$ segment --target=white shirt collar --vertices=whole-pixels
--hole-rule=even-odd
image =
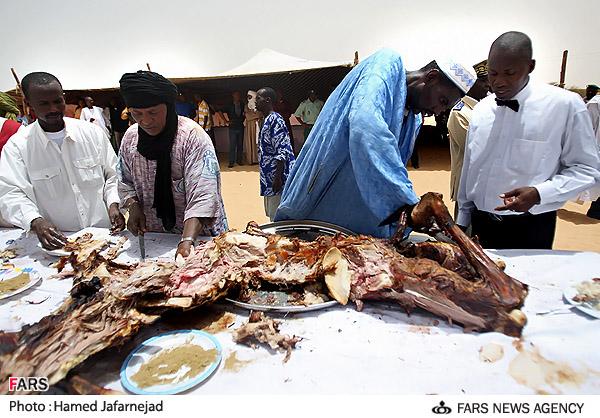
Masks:
[[[521,101],[526,98],[529,94],[531,88],[531,84],[532,82],[530,78],[529,79],[526,85],[513,97],[509,100],[516,100]]]
[[[40,125],[38,121],[34,122],[35,135],[40,138],[46,148],[49,143],[53,142],[47,137],[46,133]],[[78,141],[76,136],[72,135],[71,136],[68,118],[63,118],[65,124],[65,128],[66,132],[65,140],[69,139],[76,142]]]

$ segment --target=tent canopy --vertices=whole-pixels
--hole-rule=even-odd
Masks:
[[[244,96],[248,90],[255,90],[266,86],[282,90],[285,98],[290,102],[292,106],[296,106],[307,97],[308,90],[314,89],[323,100],[328,96],[353,66],[353,62],[335,62],[313,61],[291,56],[269,49],[263,49],[241,65],[219,74],[198,77],[170,78],[179,88],[188,100],[192,100],[194,94],[199,94],[211,104],[222,105],[230,102],[231,93],[236,90],[242,92]],[[68,103],[76,103],[78,98],[91,95],[98,105],[106,105],[111,98],[119,97],[118,89],[112,85],[104,88],[65,90]]]
[[[219,74],[220,77],[233,76],[243,76],[278,73],[298,71],[343,66],[351,66],[352,62],[336,62],[314,61],[304,59],[280,53],[270,49],[263,49],[244,63],[228,71]]]
[[[321,98],[326,98],[350,70],[353,62],[335,62],[313,61],[291,56],[269,49],[263,49],[244,63],[234,68],[214,76],[210,76],[191,78],[178,78],[172,79],[184,94],[199,93],[210,103],[223,104],[229,101],[230,93],[237,90],[244,93],[250,90],[255,90],[266,86],[282,90],[286,99],[294,106],[298,104],[307,97],[308,90],[315,89]]]

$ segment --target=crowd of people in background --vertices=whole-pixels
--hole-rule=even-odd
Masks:
[[[259,133],[264,121],[265,115],[255,107],[257,91],[253,90],[247,90],[245,100],[241,91],[232,91],[229,103],[223,104],[209,103],[201,93],[180,92],[177,97],[176,108],[177,114],[194,120],[209,134],[216,148],[215,128],[227,127],[229,168],[239,165],[254,165],[259,163],[258,156]],[[319,99],[315,90],[309,90],[305,99],[298,106],[295,111],[285,98],[282,90],[278,88],[272,110],[281,115],[291,139],[292,148],[297,156],[304,141],[308,136],[325,102]],[[294,141],[293,125],[301,128],[302,134],[297,134],[298,142]]]
[[[231,168],[235,165],[258,165],[258,134],[264,120],[262,113],[255,108],[256,91],[248,90],[245,101],[240,91],[232,91],[230,104],[209,104],[202,93],[179,92],[175,105],[177,115],[192,119],[200,125],[210,136],[213,144],[216,148],[215,128],[228,128],[228,146]],[[129,126],[135,122],[129,113],[120,96],[111,97],[102,108],[96,104],[95,98],[90,95],[77,99],[77,104],[66,104],[64,116],[91,122],[106,131],[116,152],[119,151],[122,137]],[[295,111],[285,98],[282,90],[277,88],[275,101],[273,105],[274,110],[282,116],[290,136],[293,148],[296,155],[307,137],[325,102],[319,99],[315,90],[309,90],[306,99],[299,104]],[[12,103],[12,108],[8,105],[1,105],[5,102],[0,100],[0,105],[9,118],[16,121],[21,125],[26,126],[37,119],[34,109],[27,107],[27,116],[24,115],[12,98],[5,93],[1,93],[5,98],[6,103]],[[301,128],[302,133],[298,135],[298,143],[294,143],[293,125]]]
[[[164,231],[182,234],[176,253],[187,257],[198,235],[215,236],[229,229],[222,199],[217,128],[227,128],[228,167],[258,164],[265,213],[271,220],[312,219],[330,222],[357,232],[385,238],[393,235],[401,209],[419,202],[405,167],[412,156],[413,168],[419,166],[416,142],[424,132],[423,117],[436,116],[438,134],[449,142],[451,154],[451,199],[456,202],[456,223],[476,235],[485,248],[552,248],[558,208],[569,200],[592,200],[587,216],[600,220],[600,96],[596,85],[588,85],[584,98],[560,88],[529,80],[535,68],[530,38],[521,32],[507,32],[492,44],[488,58],[470,68],[452,61],[433,61],[418,70],[408,71],[399,53],[383,49],[354,67],[324,103],[312,89],[294,111],[282,92],[265,85],[245,93],[233,90],[229,103],[209,103],[201,92],[183,91],[159,74],[147,70],[122,75],[119,94],[100,107],[90,95],[78,99],[78,104],[67,105],[59,78],[44,72],[29,73],[22,81],[25,110],[4,92],[0,96],[0,222],[33,231],[46,249],[58,248],[66,243],[62,231],[75,231],[90,226],[111,227],[115,232],[127,227],[134,235]],[[123,212],[129,213],[126,225]]]

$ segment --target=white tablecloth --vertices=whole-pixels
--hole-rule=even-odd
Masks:
[[[23,325],[35,323],[59,307],[67,295],[72,286],[72,279],[50,279],[49,277],[57,273],[56,269],[50,266],[59,259],[45,253],[38,245],[39,241],[35,235],[27,236],[21,229],[0,229],[0,251],[9,248],[16,248],[18,258],[7,261],[20,267],[25,266],[32,267],[44,277],[40,284],[24,292],[7,299],[0,300],[0,330],[11,331],[19,330]],[[180,239],[180,235],[153,233],[145,234],[146,258],[166,257],[170,258],[174,257],[176,245]],[[125,262],[138,261],[140,256],[137,239],[126,231],[121,233],[129,238],[132,244],[129,250],[119,255],[117,260]]]
[[[524,385],[509,373],[509,366],[518,354],[516,339],[497,333],[464,333],[461,327],[452,325],[419,309],[408,316],[396,306],[385,303],[369,303],[363,312],[356,312],[353,306],[331,308],[327,310],[281,317],[283,333],[299,335],[304,338],[287,363],[282,363],[284,355],[261,347],[255,350],[232,342],[231,331],[247,320],[247,313],[226,304],[214,306],[212,310],[225,310],[235,314],[235,325],[215,335],[224,348],[223,363],[211,378],[190,392],[196,394],[251,394],[255,393],[306,394],[516,394],[549,393],[600,394],[600,321],[574,310],[546,315],[536,313],[566,306],[561,294],[566,287],[600,275],[600,253],[549,251],[491,251],[492,255],[506,261],[507,273],[530,285],[530,291],[523,309],[529,318],[519,345],[527,352],[536,351],[558,368],[548,382]],[[20,317],[23,323],[35,322],[59,306],[71,285],[70,280],[45,280],[37,287],[0,303],[0,320],[4,328],[14,317]],[[148,327],[123,347],[108,350],[85,364],[79,371],[85,377],[114,389],[123,390],[119,381],[119,368],[126,355],[143,340],[175,326],[169,321]],[[5,249],[7,240],[17,240],[10,245],[20,248],[15,264],[33,266],[47,276],[54,271],[47,267],[54,259],[37,249],[35,237],[24,238],[18,230],[0,230],[0,249]],[[165,234],[146,234],[147,257],[172,256],[178,237]],[[494,363],[480,361],[479,349],[491,343],[502,345],[504,352],[502,358]],[[245,362],[237,372],[226,368],[225,361],[234,353]],[[138,247],[135,240],[121,259],[138,259]],[[206,315],[206,308],[184,314],[193,319]],[[560,380],[561,373],[565,370],[576,375]],[[47,296],[48,300],[36,305],[25,302],[41,300]]]

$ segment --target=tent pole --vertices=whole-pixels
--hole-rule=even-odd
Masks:
[[[565,86],[566,67],[567,63],[568,50],[564,50],[566,51],[563,51],[562,62],[561,68],[560,77],[559,87],[564,88]]]
[[[11,71],[17,85],[17,89],[19,92],[21,96],[21,102],[23,110],[24,116],[27,112],[25,101],[25,98],[23,90],[19,79],[14,68],[12,67],[11,66]]]
[[[150,67],[149,63],[146,63],[146,64],[148,71],[152,71]]]
[[[355,51],[354,58],[354,64],[355,66],[358,65],[359,61],[359,55],[358,51]]]

